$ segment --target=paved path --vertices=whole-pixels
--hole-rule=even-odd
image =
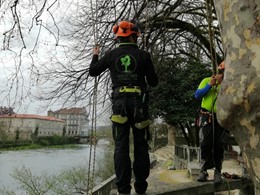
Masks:
[[[156,151],[152,156],[159,163],[155,167],[151,169],[150,175],[148,179],[148,185],[149,183],[147,194],[160,194],[161,191],[165,193],[172,190],[179,188],[186,188],[191,187],[195,185],[198,186],[208,184],[213,182],[200,183],[196,181],[196,178],[191,178],[187,170],[169,170],[168,167],[172,165],[173,159],[173,147],[168,146],[163,148]],[[229,174],[233,174],[242,175],[242,169],[236,159],[230,159],[228,160],[224,160],[223,164],[223,168],[222,172],[228,172]],[[213,181],[214,170],[209,170],[209,179]]]

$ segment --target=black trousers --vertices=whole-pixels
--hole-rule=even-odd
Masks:
[[[147,188],[148,184],[146,180],[148,178],[150,171],[150,162],[148,150],[149,126],[142,129],[137,129],[134,124],[140,121],[139,109],[142,109],[142,114],[144,107],[140,108],[142,98],[138,96],[126,95],[113,96],[113,115],[121,115],[128,118],[126,122],[122,124],[113,121],[113,136],[115,141],[114,160],[116,176],[116,182],[117,188],[119,193],[130,193],[131,189],[132,168],[133,168],[133,171],[135,179],[134,185],[136,193],[145,193]],[[130,129],[132,129],[133,136],[134,142],[134,152],[133,167],[131,168],[132,163],[129,154],[129,141]]]
[[[216,170],[221,171],[222,167],[222,164],[224,156],[224,145],[222,142],[222,138],[223,134],[226,130],[220,126],[216,118],[215,114],[214,117],[209,120],[209,116],[205,115],[201,117],[201,126],[199,135],[200,139],[201,159],[201,169],[202,171],[206,171],[207,169],[211,169],[215,167]],[[214,129],[213,127],[214,124]]]

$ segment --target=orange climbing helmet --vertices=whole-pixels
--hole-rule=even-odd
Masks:
[[[136,34],[139,38],[140,34],[140,31],[137,25],[131,22],[127,21],[121,21],[118,25],[114,25],[113,28],[113,33],[116,34],[116,38],[119,37],[127,37],[131,35],[132,34]]]

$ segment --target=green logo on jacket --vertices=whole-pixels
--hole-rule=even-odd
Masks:
[[[128,67],[129,67],[131,63],[131,59],[129,55],[125,55],[127,56],[120,58],[120,60],[123,67],[124,65],[124,72],[129,72]]]

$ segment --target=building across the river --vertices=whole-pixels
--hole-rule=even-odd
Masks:
[[[7,140],[19,139],[20,140],[30,140],[33,134],[34,135],[38,137],[43,136],[49,136],[58,135],[62,136],[65,128],[65,121],[52,117],[48,116],[44,116],[28,114],[2,114],[4,115],[0,115],[0,139]]]
[[[89,114],[87,111],[85,107],[75,107],[73,108],[63,108],[59,110],[55,111],[48,111],[48,116],[52,116],[54,117],[62,120],[65,121],[66,133],[66,135],[71,136],[82,136],[87,134],[88,132],[89,120],[88,118]]]

